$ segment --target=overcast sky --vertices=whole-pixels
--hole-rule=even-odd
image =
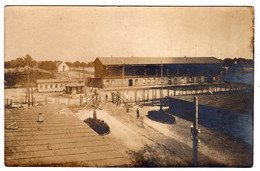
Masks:
[[[193,57],[201,57],[214,56],[221,59],[229,57],[231,58],[238,57],[253,59],[252,47],[253,29],[253,9],[248,7],[81,7],[68,7],[62,6],[50,7],[25,7],[10,6],[5,8],[5,60],[9,60],[29,54],[36,60],[59,60],[72,62],[77,60],[87,62],[94,60],[97,57],[108,57],[112,56],[117,57],[178,57],[182,56]]]

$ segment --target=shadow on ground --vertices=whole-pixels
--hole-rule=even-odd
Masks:
[[[166,113],[163,111],[158,111],[152,110],[154,111],[150,111],[149,110],[148,115],[146,115],[148,118],[154,121],[155,121],[168,124],[175,124],[175,117]]]
[[[252,116],[239,113],[231,111],[221,109],[204,105],[199,105],[198,107],[199,115],[198,113],[198,118],[199,124],[216,131],[224,133],[230,135],[234,137],[239,138],[252,145],[253,138],[252,131],[253,127],[253,123]],[[172,105],[171,106],[170,110],[166,111],[169,113],[173,115],[192,122],[193,117],[194,113],[194,104],[191,102],[186,101],[172,98],[167,102]]]

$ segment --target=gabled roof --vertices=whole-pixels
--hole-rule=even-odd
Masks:
[[[99,60],[104,65],[124,65],[122,64],[129,65],[142,65],[161,64],[191,64],[195,63],[200,64],[219,63],[221,63],[221,61],[214,57],[99,57],[94,61]]]
[[[62,64],[68,65],[64,62],[60,61],[56,63],[56,67],[58,67]]]

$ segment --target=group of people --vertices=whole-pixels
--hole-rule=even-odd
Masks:
[[[116,104],[117,106],[121,106],[122,103],[124,103],[124,101],[120,92],[111,92],[111,95],[112,103]]]

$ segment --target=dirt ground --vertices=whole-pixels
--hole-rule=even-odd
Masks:
[[[109,102],[102,102],[102,110],[97,110],[97,118],[102,119],[107,122],[110,128],[110,133],[103,136],[113,141],[117,144],[117,149],[132,159],[135,166],[192,166],[192,138],[190,132],[190,126],[192,123],[177,116],[174,116],[175,120],[175,124],[168,124],[155,121],[150,119],[146,116],[150,110],[159,110],[159,106],[143,106],[134,105],[127,114],[125,107],[119,107]],[[253,160],[253,147],[239,140],[222,133],[215,131],[203,126],[199,125],[201,132],[198,136],[200,140],[198,151],[198,166],[217,166],[240,167],[248,167],[252,166]],[[93,116],[93,108],[84,108],[86,109],[80,108],[70,109],[82,120]],[[25,95],[25,89],[19,89],[17,90],[9,89],[5,91],[5,98],[12,98],[17,101]],[[35,98],[44,101],[45,97],[39,93],[35,93]],[[137,120],[136,111],[137,107],[140,112],[140,116]]]
[[[116,105],[109,103],[104,103],[102,106],[102,110],[97,110],[97,118],[102,119],[110,125],[111,132],[107,135],[105,137],[112,139],[117,143],[123,146],[122,151],[131,155],[133,160],[139,160],[135,161],[137,166],[192,166],[192,138],[190,132],[190,126],[192,123],[176,116],[175,115],[176,123],[174,124],[166,124],[154,121],[150,119],[146,116],[149,110],[159,110],[159,107],[154,106],[152,107],[144,107],[135,106],[131,108],[129,113],[126,113],[125,108],[116,106]],[[202,126],[200,126],[201,132],[199,135],[200,142],[198,151],[198,162],[199,166],[217,166],[240,167],[247,167],[252,165],[252,147],[245,143],[229,136],[212,130]],[[76,113],[82,121],[83,120],[93,115],[93,109],[86,109],[84,110],[80,110]],[[141,118],[137,119],[136,112],[137,107],[139,108]]]

